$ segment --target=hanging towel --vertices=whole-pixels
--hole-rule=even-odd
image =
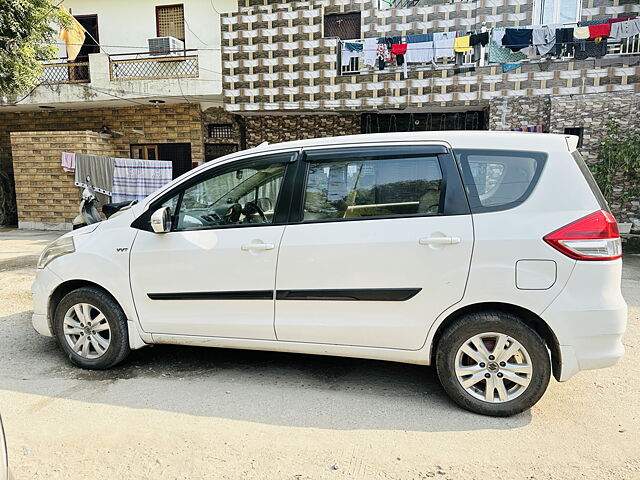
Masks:
[[[129,159],[116,158],[113,172],[113,185],[112,202],[119,202],[141,200],[156,190],[172,180],[172,163],[168,161],[160,161]]]
[[[408,35],[404,38],[407,44],[414,43],[429,42],[433,41],[433,35],[432,33],[428,33],[426,34],[422,34]]]
[[[479,45],[486,46],[489,42],[489,32],[484,32],[480,33],[472,34],[470,40],[470,45],[473,46]]]
[[[522,63],[506,63],[502,65],[502,69],[503,73],[507,73],[507,72],[515,70],[521,67],[522,65]]]
[[[364,40],[363,51],[364,63],[372,68],[375,64],[377,57],[376,53],[377,49],[377,39],[373,38],[369,38]]]
[[[75,185],[84,188],[90,187],[95,191],[110,196],[112,195],[115,159],[112,157],[99,156],[82,154],[76,154]]]
[[[434,55],[434,42],[429,42],[412,43],[407,45],[407,52],[405,57],[406,63],[429,63],[433,61]]]
[[[527,48],[530,44],[531,46],[533,30],[529,29],[522,29],[506,28],[504,38],[503,36],[502,45],[509,49],[513,52],[517,52]]]
[[[589,28],[590,27],[575,27],[574,30],[573,35],[575,39],[588,39],[590,35]]]
[[[61,166],[65,172],[74,172],[76,168],[76,153],[62,152],[61,161]]]
[[[362,52],[363,50],[363,44],[358,42],[345,42],[345,48],[351,52]]]
[[[611,24],[607,23],[603,23],[603,24],[588,26],[589,34],[589,39],[594,39],[600,37],[609,37],[611,30]]]
[[[458,53],[463,53],[472,50],[470,43],[471,35],[465,35],[467,36],[456,37],[454,40],[454,51]]]
[[[610,38],[617,41],[637,35],[640,35],[640,19],[634,19],[621,22],[611,24]]]
[[[393,44],[390,52],[396,55],[402,55],[406,54],[407,48],[407,44]]]
[[[555,30],[545,27],[533,29],[532,40],[533,45],[536,47],[539,55],[545,55],[551,52],[555,48],[556,42],[556,35]]]
[[[502,46],[502,41],[505,34],[505,28],[493,28],[489,45],[489,63],[504,63],[517,62],[528,57],[520,52],[513,52],[509,49]]]
[[[633,16],[633,17],[613,18],[611,18],[607,19],[607,23],[612,24],[620,22],[625,22],[636,18],[638,17]]]
[[[455,55],[454,48],[455,37],[450,38],[446,38],[434,41],[434,51],[435,49],[434,57],[435,59],[452,57]]]

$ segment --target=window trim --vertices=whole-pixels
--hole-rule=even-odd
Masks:
[[[383,144],[361,145],[356,144],[303,149],[302,154],[298,162],[298,168],[295,174],[293,195],[288,224],[309,224],[380,220],[427,218],[434,218],[457,215],[467,215],[471,213],[467,197],[464,190],[461,177],[453,156],[447,148],[439,144],[418,144],[414,143],[392,144],[387,143]],[[310,164],[309,153],[316,152],[328,155],[341,155],[352,158],[355,151],[364,150],[398,149],[405,148],[420,150],[422,155],[429,156],[433,155],[438,162],[442,176],[441,190],[440,194],[441,212],[435,215],[431,214],[405,214],[346,218],[333,218],[310,220],[304,220],[304,208]]]
[[[184,26],[183,24],[184,34],[185,38],[177,38],[186,44],[186,17],[185,12],[184,3],[178,3],[176,4],[155,5],[155,10],[156,32],[156,37],[161,37],[159,30],[160,25],[159,22],[158,10],[162,8],[178,7],[182,7]]]
[[[175,218],[172,218],[172,228],[167,234],[191,231],[203,231],[233,228],[259,227],[281,225],[286,224],[289,216],[290,200],[294,172],[300,155],[299,149],[286,151],[258,154],[231,161],[209,169],[199,174],[193,176],[175,185],[152,200],[148,205],[146,210],[132,222],[131,227],[136,229],[153,232],[150,222],[151,215],[165,202],[178,194],[179,196],[176,206],[176,213],[180,209],[184,192],[192,186],[219,175],[250,165],[282,163],[285,167],[282,184],[274,210],[273,223],[219,225],[194,229],[177,230]],[[280,162],[274,162],[272,158],[288,156],[288,160],[284,159]]]
[[[533,25],[540,25],[544,24],[541,17],[543,12],[543,6],[544,2],[549,1],[554,1],[554,12],[553,17],[552,24],[556,23],[560,23],[560,5],[562,0],[534,0],[533,19]],[[582,0],[576,0],[576,9],[575,16],[576,20],[573,22],[564,22],[564,24],[567,24],[579,22],[581,18],[582,6]]]

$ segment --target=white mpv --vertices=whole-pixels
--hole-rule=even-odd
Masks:
[[[563,382],[581,370],[611,366],[622,356],[627,309],[621,293],[621,245],[616,222],[577,149],[577,136],[467,131],[345,136],[274,144],[232,154],[194,169],[112,218],[65,234],[42,252],[34,285],[34,328],[43,335],[55,336],[68,359],[82,368],[105,369],[123,361],[130,351],[151,344],[181,344],[368,358],[435,366],[444,389],[462,407],[485,415],[508,416],[529,408],[541,398],[552,375]]]

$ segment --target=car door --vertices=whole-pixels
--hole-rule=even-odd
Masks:
[[[306,149],[298,174],[295,207],[281,243],[276,284],[276,332],[278,340],[343,345],[418,350],[424,344],[428,330],[438,315],[463,298],[474,241],[471,215],[454,158],[443,145],[409,145],[400,143],[392,146],[363,146]]]
[[[282,201],[285,178],[296,153],[265,155],[221,165],[179,185],[157,200],[133,225],[140,229],[133,244],[130,259],[131,288],[142,328],[148,333],[274,340],[274,294],[277,251],[282,237],[289,201]],[[172,215],[171,232],[155,234],[149,227],[150,215],[159,207],[169,207]]]

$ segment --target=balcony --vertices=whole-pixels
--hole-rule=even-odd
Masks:
[[[90,83],[90,66],[88,61],[74,62],[70,62],[66,59],[58,59],[57,61],[44,64],[43,76],[39,79],[39,83],[48,84],[65,84]]]
[[[150,52],[117,54],[111,55],[109,59],[109,73],[111,81],[132,80],[150,80],[182,78],[199,78],[199,66],[197,50],[182,50],[175,52],[169,52],[165,55],[154,55]]]

